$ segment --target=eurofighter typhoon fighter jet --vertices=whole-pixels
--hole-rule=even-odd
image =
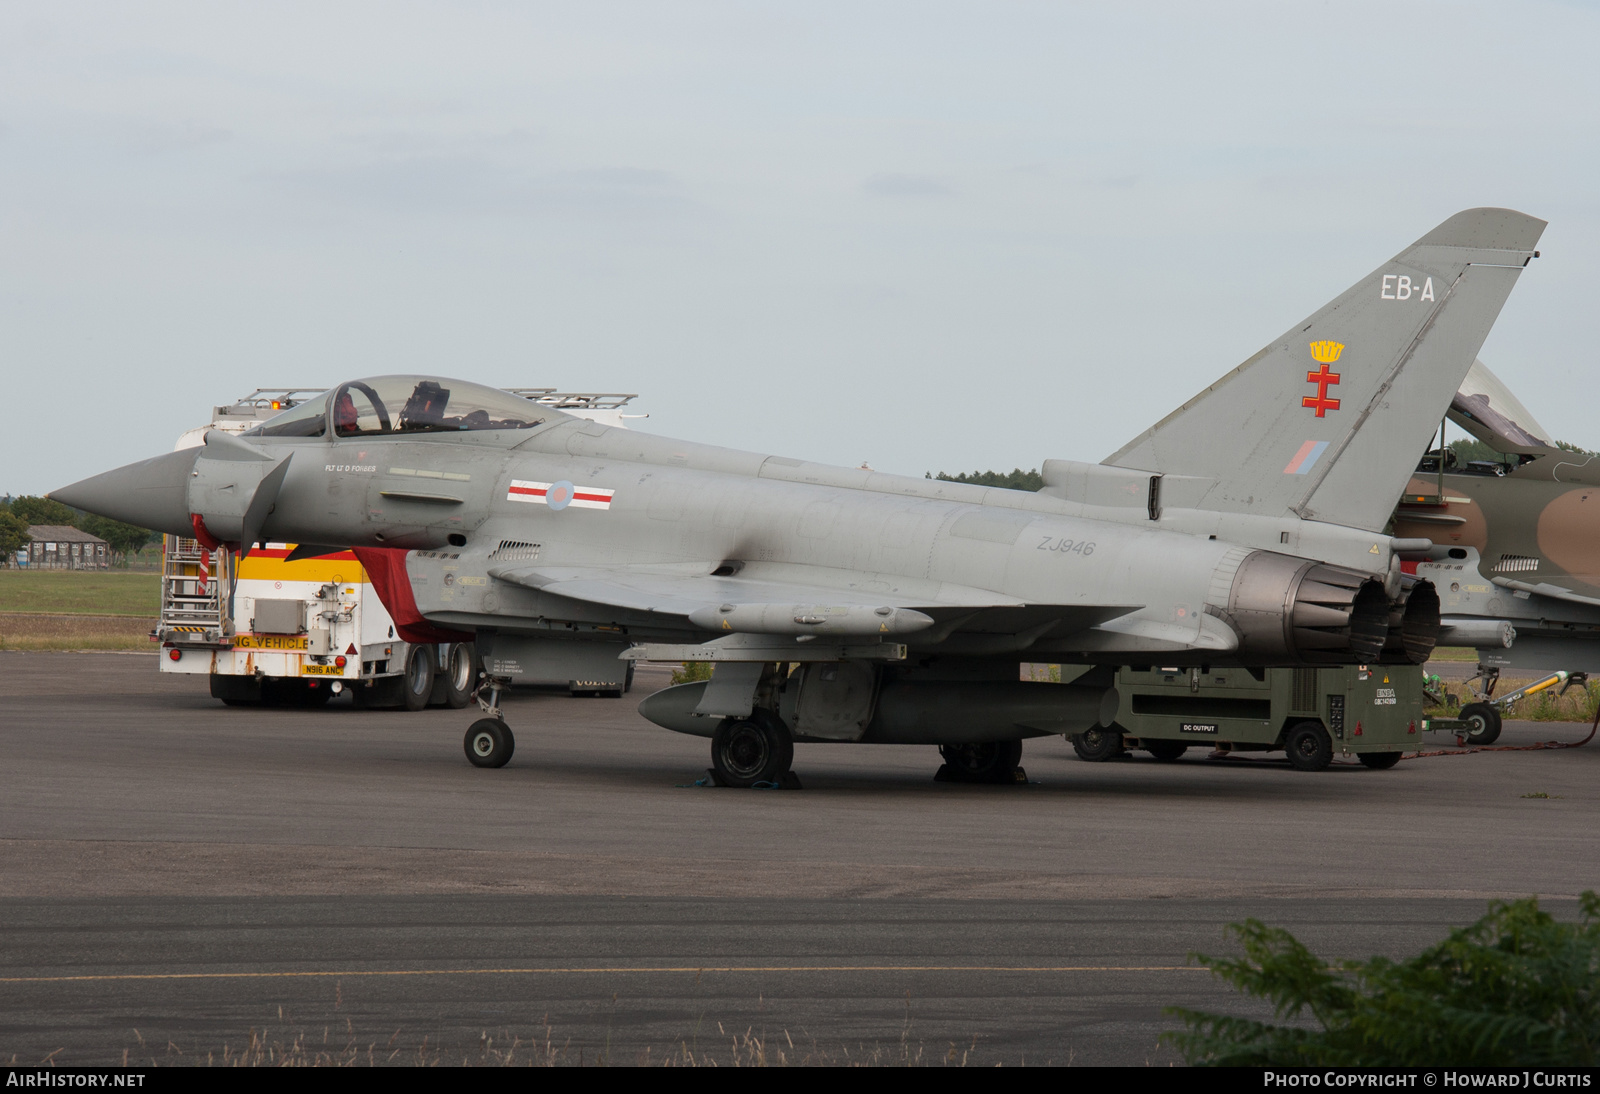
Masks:
[[[1049,459],[1037,494],[843,468],[652,436],[580,420],[498,390],[443,377],[385,376],[346,382],[237,438],[211,431],[202,447],[158,456],[54,491],[54,499],[117,519],[247,552],[265,540],[296,542],[295,558],[356,548],[406,637],[422,641],[475,639],[485,671],[484,717],[466,733],[467,757],[483,768],[504,765],[515,743],[498,710],[498,682],[531,662],[559,660],[576,680],[620,682],[629,660],[712,661],[712,679],[658,691],[640,711],[663,727],[711,738],[715,778],[728,786],[783,781],[797,740],[941,745],[949,768],[978,779],[1015,772],[1022,739],[1107,725],[1117,709],[1111,667],[1123,664],[1293,666],[1427,659],[1439,630],[1439,600],[1430,584],[1403,574],[1401,555],[1428,546],[1380,532],[1538,240],[1545,222],[1507,209],[1472,209],[1453,216],[1098,465]],[[1019,682],[1022,660],[1072,664],[1061,685]]]

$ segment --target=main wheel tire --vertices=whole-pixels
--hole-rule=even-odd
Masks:
[[[976,783],[1013,781],[1021,760],[1022,744],[1020,740],[939,746],[949,774],[958,781]]]
[[[1402,752],[1393,751],[1391,752],[1365,752],[1358,754],[1358,760],[1369,769],[1382,770],[1391,768],[1397,764],[1402,756]]]
[[[1075,752],[1081,760],[1092,762],[1104,761],[1122,755],[1124,751],[1122,727],[1114,724],[1110,727],[1096,726],[1072,737],[1071,742]]]
[[[447,648],[446,663],[442,676],[445,687],[444,703],[451,709],[461,709],[467,707],[476,682],[478,668],[474,643],[454,643]]]
[[[1471,744],[1480,746],[1491,744],[1501,735],[1502,719],[1500,712],[1492,704],[1479,702],[1470,704],[1461,709],[1460,719],[1470,724],[1464,735]]]
[[[508,726],[498,719],[485,718],[472,723],[464,737],[464,749],[467,757],[473,765],[482,768],[502,768],[512,756],[515,746],[514,737]]]
[[[1285,751],[1291,764],[1301,771],[1320,771],[1326,769],[1331,762],[1333,753],[1332,742],[1326,730],[1319,722],[1305,721],[1291,727],[1285,739]]]
[[[1189,746],[1184,742],[1164,740],[1141,740],[1141,746],[1157,760],[1165,762],[1175,761],[1185,754]]]
[[[402,704],[405,710],[414,712],[426,709],[433,690],[435,671],[433,647],[428,645],[414,645],[409,648],[404,671],[401,677],[402,684],[401,689]]]
[[[720,785],[743,788],[762,783],[777,784],[790,769],[793,758],[793,741],[788,729],[775,719],[755,716],[748,719],[727,719],[720,725],[713,736],[712,759],[714,777]]]

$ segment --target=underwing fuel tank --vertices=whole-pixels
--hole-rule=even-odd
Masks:
[[[792,702],[780,703],[779,712],[791,723],[794,740],[849,740],[863,743],[936,745],[992,742],[1078,732],[1114,721],[1120,700],[1115,687],[996,680],[980,681],[901,680],[884,682],[877,692],[865,724],[848,734],[809,732],[807,719]],[[688,735],[713,737],[723,718],[697,713],[708,685],[704,680],[670,687],[645,698],[638,710],[654,724]]]

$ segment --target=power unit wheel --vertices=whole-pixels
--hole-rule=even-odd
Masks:
[[[1398,751],[1391,752],[1366,752],[1358,754],[1358,758],[1361,763],[1371,769],[1380,770],[1391,768],[1397,764],[1402,757],[1402,753]]]
[[[1092,762],[1104,761],[1123,755],[1123,729],[1114,723],[1111,727],[1096,726],[1072,737],[1071,742],[1075,752],[1081,760]]]
[[[502,768],[510,759],[514,751],[514,737],[509,727],[497,719],[485,718],[475,722],[469,727],[464,740],[464,749],[467,757],[473,765],[482,768]]]
[[[713,776],[719,785],[742,788],[750,787],[760,783],[777,783],[791,768],[793,757],[793,741],[786,727],[769,719],[726,719],[715,732],[712,744]]]
[[[1319,722],[1305,721],[1292,726],[1285,739],[1285,750],[1291,764],[1299,770],[1308,771],[1321,771],[1328,767],[1332,758],[1332,741],[1324,727]]]
[[[401,681],[402,704],[405,710],[414,712],[426,709],[433,689],[435,672],[433,647],[426,645],[415,645],[410,647]]]
[[[1023,743],[1019,740],[940,746],[940,752],[950,776],[960,782],[1013,782],[1019,767]]]
[[[1474,745],[1489,745],[1499,738],[1502,726],[1502,719],[1499,711],[1491,704],[1479,702],[1467,705],[1461,709],[1460,719],[1468,723],[1469,727],[1464,734],[1467,740]]]
[[[455,643],[448,647],[446,664],[442,675],[445,688],[444,701],[449,708],[460,709],[467,707],[476,681],[477,667],[474,643]]]
[[[1185,754],[1188,748],[1187,744],[1179,741],[1159,740],[1141,740],[1141,746],[1152,756],[1159,761],[1168,762],[1177,760]]]

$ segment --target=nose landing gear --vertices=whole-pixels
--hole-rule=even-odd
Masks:
[[[514,736],[504,721],[499,705],[500,693],[509,683],[509,678],[489,676],[485,674],[481,685],[472,693],[486,717],[473,723],[467,731],[464,740],[464,751],[469,761],[477,768],[502,768],[512,756],[515,747]],[[483,696],[486,688],[489,697]]]

